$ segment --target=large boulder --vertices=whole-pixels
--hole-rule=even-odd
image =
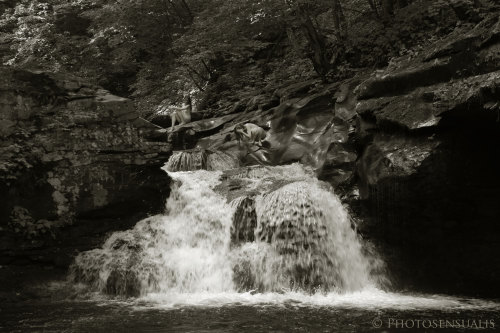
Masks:
[[[1,244],[0,253],[3,261],[24,258],[66,264],[73,249],[93,247],[101,239],[95,236],[110,230],[126,227],[142,216],[163,211],[165,199],[169,192],[169,177],[160,169],[172,151],[168,143],[148,142],[142,137],[155,127],[139,117],[130,100],[113,95],[106,91],[70,76],[31,72],[2,67],[0,71],[0,197],[0,230]]]
[[[444,116],[466,118],[476,118],[476,122],[483,121],[493,123],[498,117],[498,105],[494,105],[500,100],[500,92],[498,88],[500,84],[500,70],[484,74],[472,76],[424,87],[419,87],[403,95],[381,97],[360,101],[356,109],[361,116],[374,119],[381,127],[397,126],[405,129],[412,130],[436,126]],[[475,111],[474,117],[466,114]],[[451,112],[455,114],[445,115]]]
[[[238,114],[219,131],[198,141],[197,146],[213,151],[223,151],[239,160],[241,165],[276,165],[297,162],[312,166],[322,178],[327,179],[334,185],[347,183],[352,179],[356,157],[355,148],[348,138],[354,133],[352,126],[355,122],[356,113],[354,109],[356,98],[352,92],[352,87],[345,85],[341,87],[337,84],[319,87],[312,90],[311,82],[307,82],[302,85],[294,85],[288,90],[293,91],[292,98],[284,101],[279,105],[270,109]],[[265,139],[260,146],[250,140],[238,140],[234,132],[235,126],[245,123],[253,123],[265,129],[267,134]],[[281,96],[290,96],[285,87],[278,90],[277,94]],[[303,88],[308,87],[305,91],[299,90]]]

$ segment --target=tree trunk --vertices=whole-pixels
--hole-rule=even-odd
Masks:
[[[299,56],[303,53],[300,46],[298,41],[292,28],[290,27],[286,27],[286,31],[288,39],[294,50]]]
[[[378,16],[379,16],[378,10],[376,5],[373,0],[367,0],[368,3],[373,12]]]
[[[346,22],[347,24],[340,0],[333,0],[333,11],[334,25],[336,30],[337,38],[340,40],[344,40],[346,36],[347,31]]]
[[[389,17],[393,16],[394,12],[394,0],[382,0],[382,6],[383,12],[385,17]]]
[[[313,24],[311,19],[307,13],[301,10],[302,20],[302,26],[306,34],[307,39],[312,50],[312,54],[309,56],[313,63],[313,66],[318,74],[324,79],[326,78],[326,75],[329,69],[329,62],[326,56],[326,52],[325,37],[320,34],[315,28]]]
[[[339,0],[333,0],[333,20],[335,29],[335,33],[338,40],[342,40],[343,39],[343,35],[341,23],[341,18],[339,14],[339,8],[341,11]]]
[[[192,22],[194,18],[194,16],[190,8],[186,2],[185,0],[181,0],[184,8],[185,8],[191,20]]]

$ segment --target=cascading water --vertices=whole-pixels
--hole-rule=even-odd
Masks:
[[[175,151],[168,161],[166,166],[167,170],[172,171],[190,171],[195,170],[206,169],[206,162],[207,156],[206,151],[202,150],[190,150],[188,151]]]
[[[167,171],[189,171],[205,169],[206,170],[222,170],[230,168],[235,168],[239,166],[239,164],[236,158],[228,153],[220,151],[216,151],[214,152],[202,149],[191,149],[193,150],[175,151],[168,161],[166,167]]]
[[[167,203],[167,214],[154,216],[140,221],[132,230],[114,233],[105,243],[102,248],[86,252],[78,256],[71,268],[71,276],[73,280],[90,284],[97,290],[110,293],[133,295],[142,295],[152,292],[184,292],[189,293],[206,291],[217,292],[232,290],[232,272],[228,257],[230,240],[228,236],[231,223],[232,209],[221,196],[213,192],[213,187],[218,184],[220,173],[201,170],[194,172],[169,173],[176,182],[172,190],[172,194]]]
[[[255,290],[262,293],[269,292],[296,291],[309,293],[317,291],[342,293],[357,291],[372,285],[370,261],[363,255],[360,242],[351,227],[349,217],[339,200],[325,184],[317,180],[308,169],[296,164],[291,166],[243,168],[227,172],[202,170],[183,172],[168,172],[175,182],[166,206],[166,213],[142,220],[131,230],[113,233],[101,248],[79,254],[71,267],[70,280],[88,285],[94,290],[106,293],[132,296],[161,295],[181,295],[231,293]],[[257,220],[250,223],[240,224],[239,237],[235,237],[236,219]],[[248,206],[242,213],[242,204]],[[224,192],[225,184],[230,190]]]
[[[257,276],[266,278],[262,280],[266,290],[275,290],[281,288],[320,288],[326,291],[356,291],[370,285],[369,264],[362,254],[361,247],[355,233],[351,228],[348,215],[337,197],[331,192],[319,187],[318,181],[312,180],[290,183],[266,195],[259,196],[256,201],[258,224],[256,234],[258,239],[271,245],[272,251],[276,254],[265,260],[265,266],[256,268]]]

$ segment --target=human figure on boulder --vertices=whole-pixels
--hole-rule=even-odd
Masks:
[[[244,138],[245,138],[247,142],[251,142],[256,145],[262,147],[262,140],[266,139],[267,133],[264,129],[257,125],[252,123],[247,123],[243,125],[241,124],[235,125],[234,132],[239,142]]]
[[[180,107],[173,106],[169,108],[174,109],[170,113],[172,124],[171,126],[172,130],[176,123],[178,121],[180,125],[186,124],[187,123],[191,121],[192,109],[192,101],[190,96],[187,96],[187,97],[182,106]]]

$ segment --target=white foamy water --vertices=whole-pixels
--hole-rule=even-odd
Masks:
[[[343,292],[356,291],[372,285],[370,277],[370,263],[362,254],[361,244],[351,226],[349,216],[338,198],[330,191],[321,188],[318,180],[312,179],[290,183],[268,194],[260,195],[255,202],[258,219],[256,234],[260,240],[270,244],[273,251],[256,269],[257,275],[263,277],[262,282],[265,286],[264,290],[273,290],[308,285],[322,290]]]
[[[221,171],[168,172],[174,181],[171,193],[166,205],[166,214],[152,217],[141,221],[131,230],[113,233],[101,248],[83,253],[76,258],[71,270],[72,281],[86,283],[94,290],[110,294],[137,296],[152,293],[235,292],[256,289],[263,291],[302,290],[309,292],[322,291],[346,292],[359,290],[372,285],[369,262],[361,253],[361,245],[350,225],[349,217],[337,197],[329,191],[307,170],[296,164],[291,166],[246,168],[232,172],[230,178],[241,181],[254,202],[257,219],[256,228],[248,231],[256,235],[255,241],[243,243],[231,244],[231,228],[235,210],[242,201],[240,197],[230,203],[213,189],[220,184]]]
[[[187,151],[174,151],[172,156],[169,159],[165,168],[170,171],[190,171],[195,170],[206,169],[206,163],[207,155],[205,151],[201,150],[191,150]]]
[[[251,292],[239,293],[232,292],[218,293],[172,294],[150,294],[129,304],[135,306],[139,309],[152,307],[157,308],[173,308],[194,306],[207,307],[214,307],[238,305],[259,306],[265,307],[270,306],[287,306],[292,305],[298,307],[321,307],[352,308],[364,310],[393,309],[404,311],[413,310],[444,310],[448,311],[479,310],[500,311],[500,303],[492,301],[472,298],[465,298],[443,295],[406,294],[387,292],[373,287],[369,287],[359,291],[346,293],[325,293],[306,294],[302,292],[287,291],[282,293],[259,293],[255,294]]]
[[[180,151],[175,151],[166,164],[166,170],[173,172],[180,171],[191,171],[204,169],[207,170],[225,170],[237,168],[239,165],[238,159],[226,152],[218,151],[213,152],[201,149],[192,149],[194,150]]]
[[[88,291],[101,294],[132,296],[127,302],[140,308],[147,307],[173,308],[187,306],[218,306],[241,304],[261,306],[291,304],[298,306],[320,306],[351,307],[368,309],[385,308],[410,309],[472,309],[499,308],[497,303],[441,296],[405,295],[386,292],[380,289],[377,276],[372,275],[378,259],[363,254],[362,244],[351,227],[349,215],[331,189],[315,178],[310,170],[297,164],[289,166],[245,168],[234,170],[225,179],[238,180],[237,187],[244,187],[243,194],[230,202],[216,190],[222,178],[222,171],[204,171],[168,172],[174,181],[170,197],[166,204],[166,213],[142,220],[131,230],[113,233],[101,248],[82,253],[75,260],[70,271],[70,281],[85,285]],[[231,234],[235,210],[244,202],[253,202],[256,216],[255,240],[231,244]]]
[[[170,173],[175,182],[171,196],[167,202],[167,214],[154,216],[141,221],[131,230],[114,233],[105,243],[102,248],[86,252],[77,257],[71,269],[72,278],[76,281],[90,284],[96,290],[113,294],[142,295],[152,292],[200,292],[204,291],[219,292],[232,290],[232,269],[228,260],[229,242],[229,232],[233,208],[219,195],[213,191],[213,187],[219,183],[220,172],[212,172],[202,170],[194,172],[184,172]]]

